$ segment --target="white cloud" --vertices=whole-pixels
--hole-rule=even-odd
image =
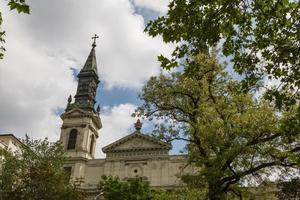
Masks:
[[[136,106],[132,104],[120,104],[120,105],[112,107],[106,107],[101,115],[101,119],[102,121],[103,127],[99,132],[99,137],[97,140],[96,153],[96,157],[104,157],[105,155],[102,151],[101,149],[105,146],[133,132],[134,132],[134,124],[136,120],[135,118],[131,117],[131,115],[134,111],[136,108]]]
[[[54,140],[59,138],[60,128],[62,122],[55,112],[58,107],[65,107],[68,94],[74,94],[76,89],[76,83],[73,79],[70,67],[81,69],[90,50],[91,36],[95,33],[100,35],[96,52],[100,76],[107,89],[118,87],[134,89],[138,89],[150,76],[159,73],[159,64],[156,57],[161,53],[165,54],[170,52],[170,47],[164,44],[161,39],[149,37],[144,31],[144,21],[141,15],[135,14],[134,8],[130,0],[92,0],[88,1],[56,0],[49,1],[40,0],[38,1],[29,1],[31,8],[31,15],[20,15],[13,11],[9,11],[4,1],[0,3],[4,21],[3,28],[7,34],[5,47],[7,51],[4,59],[0,63],[0,132],[11,132],[22,138],[26,132],[34,138],[47,136]],[[104,127],[110,126],[111,122],[104,119]],[[123,120],[131,123],[132,118]]]
[[[133,0],[135,4],[136,5],[142,7],[143,7],[157,11],[164,14],[166,13],[168,9],[168,5],[170,1],[171,0]]]
[[[5,56],[5,59],[1,61],[0,72],[0,91],[1,95],[0,104],[0,127],[1,131],[10,132],[15,134],[20,137],[24,137],[25,133],[33,137],[48,137],[51,139],[57,139],[60,131],[59,127],[61,123],[58,116],[55,113],[55,109],[59,106],[64,106],[66,103],[66,95],[71,92],[74,93],[76,85],[68,68],[71,64],[68,60],[54,59],[39,53],[38,50],[28,49],[22,48],[30,44],[19,42],[11,41],[10,47],[15,47],[14,51],[8,51]],[[60,67],[64,65],[67,67]]]

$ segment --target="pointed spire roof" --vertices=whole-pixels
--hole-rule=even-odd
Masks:
[[[91,111],[97,114],[97,112],[94,107],[95,107],[96,99],[96,94],[98,83],[100,82],[97,70],[96,55],[95,56],[96,39],[99,37],[96,35],[91,39],[95,40],[93,42],[91,51],[83,67],[77,76],[78,78],[78,83],[76,95],[74,97],[76,102],[72,103],[72,98],[69,98],[68,104],[66,110],[67,111],[71,110],[75,108],[79,108],[86,111]]]
[[[97,65],[95,51],[95,45],[94,45],[91,50],[89,55],[85,63],[83,68],[82,68],[80,72],[94,71],[97,75],[98,74],[97,69]]]

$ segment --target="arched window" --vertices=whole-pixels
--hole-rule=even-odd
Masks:
[[[94,144],[95,142],[94,135],[92,135],[91,138],[90,150],[90,154],[94,153],[93,152]]]
[[[69,135],[69,137],[67,149],[75,149],[76,144],[77,134],[78,131],[76,129],[72,129]]]

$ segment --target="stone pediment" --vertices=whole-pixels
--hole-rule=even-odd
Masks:
[[[71,110],[67,112],[66,112],[61,115],[62,118],[67,116],[69,117],[73,116],[84,115],[89,114],[88,112],[83,110],[79,108],[76,108]]]
[[[102,125],[99,115],[89,111],[86,111],[82,109],[78,108],[75,108],[71,110],[66,112],[61,115],[61,119],[70,118],[77,118],[88,117],[92,118],[99,130],[102,126]]]
[[[111,152],[133,151],[140,150],[168,150],[172,147],[171,146],[170,144],[159,140],[150,136],[142,134],[138,132],[135,132],[125,137],[120,139],[113,143],[107,146],[106,146],[102,149],[104,153]]]

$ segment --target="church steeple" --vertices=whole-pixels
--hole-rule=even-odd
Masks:
[[[61,129],[61,137],[60,139],[68,155],[70,160],[83,160],[95,158],[95,150],[96,140],[98,137],[98,130],[100,130],[102,126],[100,115],[100,107],[96,109],[96,92],[99,81],[97,70],[95,50],[96,45],[95,41],[98,36],[95,35],[91,50],[87,59],[83,67],[78,74],[78,84],[77,91],[73,99],[70,95],[65,112],[60,116],[63,121]],[[83,172],[84,174],[84,162],[79,165],[73,166],[76,173],[80,177]]]
[[[77,77],[78,77],[78,85],[76,94],[74,97],[76,102],[72,103],[67,104],[66,112],[74,108],[78,108],[96,113],[95,107],[96,99],[95,101],[96,96],[96,92],[99,81],[100,83],[97,70],[97,65],[95,52],[96,42],[97,35],[91,38],[94,39],[90,53],[83,67]]]

